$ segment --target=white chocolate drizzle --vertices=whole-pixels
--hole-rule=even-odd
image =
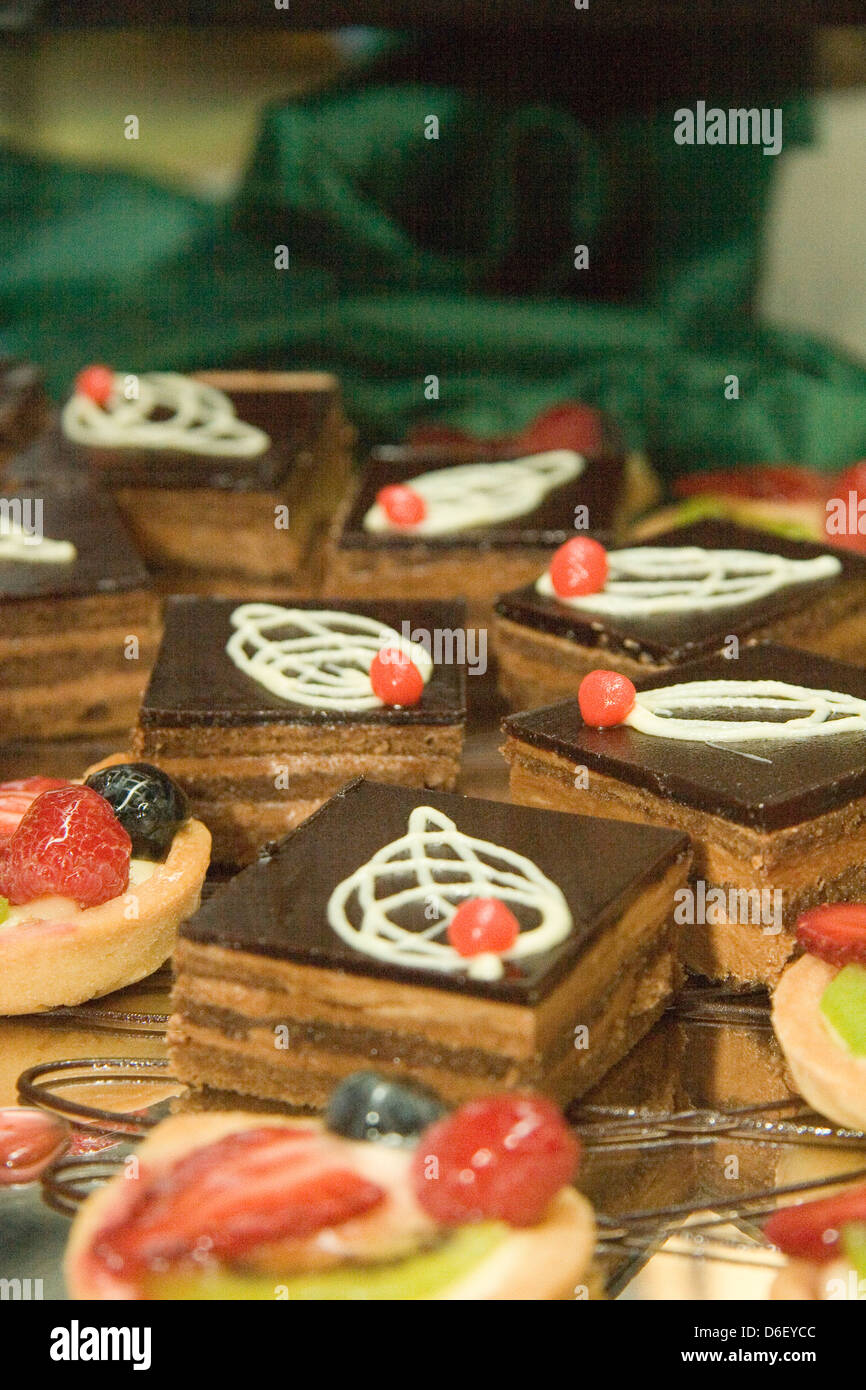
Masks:
[[[16,523],[10,522],[0,526],[0,560],[35,563],[68,564],[74,562],[77,556],[77,549],[71,541],[50,539],[27,530]]]
[[[641,733],[673,739],[719,743],[754,741],[786,741],[850,733],[866,734],[866,701],[843,693],[798,686],[773,680],[709,680],[685,683],[638,692],[632,709],[623,722]],[[713,710],[778,713],[779,719],[701,717],[700,710]],[[678,715],[683,710],[696,713],[697,717]]]
[[[433,671],[433,662],[423,646],[405,639],[394,629],[370,617],[340,611],[291,608],[265,603],[242,604],[232,612],[230,621],[235,630],[226,646],[227,655],[242,672],[279,698],[312,708],[339,711],[363,711],[383,707],[383,701],[374,693],[369,674],[373,659],[383,649],[399,649],[415,664],[426,686]],[[276,630],[292,634],[274,639],[268,634]]]
[[[256,457],[268,449],[271,440],[264,431],[239,419],[230,398],[215,387],[180,374],[152,372],[137,376],[137,399],[126,399],[122,390],[123,377],[115,374],[115,390],[104,408],[78,390],[71,396],[61,412],[61,425],[66,436],[77,444],[92,447],[153,449],[220,457]]]
[[[413,535],[430,536],[456,533],[480,527],[494,526],[532,512],[552,490],[579,476],[584,470],[585,462],[582,456],[571,450],[554,450],[513,460],[459,465],[434,470],[407,480],[405,485],[421,496],[426,504],[426,516],[412,527],[401,527],[392,522],[377,501],[367,512],[363,521],[364,529],[373,532],[407,532]]]
[[[537,592],[571,608],[614,617],[650,617],[658,614],[699,612],[742,605],[758,601],[783,588],[802,583],[813,582],[836,575],[841,571],[840,559],[829,554],[801,561],[755,551],[696,547],[639,547],[608,552],[608,574],[603,590],[576,597],[560,596],[554,589],[549,570],[536,581]]]
[[[355,950],[389,964],[452,973],[464,971],[474,979],[495,980],[504,974],[503,961],[516,961],[555,948],[572,930],[572,917],[562,891],[542,873],[531,860],[507,848],[462,833],[448,816],[429,806],[419,806],[410,813],[406,835],[388,844],[334,889],[327,906],[328,921],[335,932]],[[491,896],[538,919],[532,926],[522,928],[513,946],[500,956],[491,952],[464,958],[447,940],[447,929],[461,902]],[[411,914],[427,923],[419,929],[404,920]]]

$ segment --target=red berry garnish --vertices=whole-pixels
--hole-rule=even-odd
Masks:
[[[583,596],[600,591],[604,586],[608,571],[607,553],[601,544],[589,537],[581,536],[566,541],[555,553],[550,564],[551,581],[556,595],[565,598]]]
[[[829,903],[809,909],[797,918],[796,929],[797,940],[804,950],[832,964],[843,965],[854,962],[866,964],[866,903]]]
[[[633,707],[636,696],[635,686],[627,677],[615,671],[600,669],[589,673],[581,682],[578,692],[578,700],[581,714],[587,726],[599,728],[611,727],[622,723]]]
[[[518,919],[501,900],[493,898],[478,898],[465,901],[458,908],[447,929],[447,938],[461,956],[469,957],[488,952],[500,954],[510,949],[516,940],[520,929]]]
[[[377,494],[377,501],[387,517],[395,526],[408,528],[418,525],[425,517],[427,513],[426,504],[421,494],[405,484],[394,484],[382,488]]]
[[[132,842],[107,801],[88,787],[71,785],[42,793],[27,810],[0,857],[0,893],[14,904],[24,904],[49,894],[72,898],[82,908],[98,905],[127,891]]]
[[[79,394],[86,396],[99,406],[104,407],[108,402],[114,390],[115,374],[110,368],[102,365],[94,364],[80,371],[75,380],[75,391]]]
[[[442,1225],[456,1225],[495,1218],[517,1227],[534,1225],[542,1218],[555,1195],[575,1178],[581,1148],[552,1101],[530,1094],[505,1094],[469,1102],[422,1133],[413,1160],[413,1179],[416,1195],[427,1214]]]
[[[71,785],[66,780],[36,776],[29,778],[21,779],[0,784],[0,842],[9,838],[17,828],[24,814],[36,798],[46,791],[57,789]]]
[[[820,1200],[781,1209],[773,1214],[764,1225],[764,1235],[787,1255],[822,1263],[833,1258],[838,1252],[842,1229],[848,1224],[866,1222],[866,1185],[849,1191]]]
[[[369,672],[373,693],[388,706],[413,706],[420,701],[424,688],[424,681],[418,669],[405,652],[398,648],[383,648],[374,658]]]
[[[384,1202],[386,1190],[348,1166],[344,1149],[314,1129],[266,1126],[236,1131],[186,1154],[166,1171],[140,1175],[130,1206],[96,1236],[94,1253],[114,1271],[140,1270],[197,1255],[199,1259],[235,1259],[263,1244],[290,1239],[302,1240],[314,1233],[364,1215]]]

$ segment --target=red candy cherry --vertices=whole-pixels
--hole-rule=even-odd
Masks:
[[[438,1223],[449,1226],[491,1219],[504,1221],[515,1227],[531,1226],[541,1220],[555,1195],[574,1179],[579,1161],[580,1146],[552,1102],[537,1095],[512,1093],[469,1102],[422,1133],[412,1163],[414,1191],[422,1207]]]
[[[501,954],[510,949],[518,937],[520,929],[518,920],[508,907],[500,900],[493,898],[477,898],[465,901],[458,908],[447,929],[447,938],[461,956],[469,957],[484,953]]]
[[[559,597],[568,598],[582,596],[600,591],[604,586],[608,571],[607,553],[601,544],[587,536],[578,536],[567,541],[555,552],[550,564],[550,577],[555,592]]]
[[[104,407],[108,402],[114,390],[114,372],[107,366],[95,364],[82,370],[75,379],[75,389],[77,393],[86,396],[99,406]]]
[[[394,484],[382,488],[377,494],[377,502],[391,523],[399,527],[409,528],[417,525],[424,520],[427,513],[426,504],[421,494],[405,484]]]
[[[127,891],[132,841],[108,802],[90,787],[71,785],[44,792],[31,804],[0,855],[0,893],[12,904],[26,904],[42,896],[57,895],[71,898],[83,908],[99,905]]]
[[[581,714],[587,726],[601,728],[611,727],[622,723],[634,705],[636,694],[635,686],[627,677],[615,671],[600,669],[587,674],[581,682],[578,692],[578,700]]]
[[[843,1227],[849,1224],[866,1222],[866,1186],[862,1186],[824,1199],[781,1209],[772,1215],[764,1226],[764,1235],[787,1255],[821,1263],[833,1259],[838,1252]]]
[[[388,706],[413,706],[420,701],[424,688],[424,681],[418,669],[405,652],[397,648],[383,648],[374,658],[369,672],[373,693]]]
[[[832,964],[841,965],[856,962],[866,965],[866,903],[829,903],[809,909],[799,916],[796,925],[797,940],[804,950]]]

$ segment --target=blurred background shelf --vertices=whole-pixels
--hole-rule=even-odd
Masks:
[[[441,23],[475,27],[572,25],[576,22],[594,27],[716,24],[725,27],[755,23],[789,28],[806,25],[855,23],[863,18],[863,5],[855,0],[589,0],[588,9],[577,11],[571,0],[410,0],[366,0],[362,6],[354,0],[286,0],[282,9],[272,0],[189,0],[184,4],[155,3],[151,0],[9,0],[0,6],[0,29],[12,30],[165,24],[195,26],[269,27],[275,24],[300,31],[362,25],[411,29]]]

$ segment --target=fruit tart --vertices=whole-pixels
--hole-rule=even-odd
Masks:
[[[866,1131],[866,903],[836,903],[821,905],[802,913],[796,924],[797,940],[805,953],[783,973],[772,1002],[772,1023],[797,1090],[817,1112],[845,1127]]]
[[[66,1260],[66,1280],[72,1298],[132,1300],[542,1300],[587,1297],[584,1281],[595,1243],[591,1206],[573,1187],[580,1146],[552,1102],[529,1093],[511,1093],[469,1102],[448,1115],[433,1095],[364,1071],[346,1078],[333,1094],[324,1120],[238,1113],[179,1114],[160,1123],[142,1144],[137,1178],[118,1177],[86,1200],[73,1225]]]
[[[861,1185],[822,1199],[779,1210],[764,1225],[764,1235],[788,1257],[788,1263],[777,1277],[771,1290],[771,1299],[782,1301],[796,1300],[825,1301],[866,1299],[866,1186]]]
[[[0,1015],[26,1014],[77,1003],[112,992],[152,974],[171,954],[179,924],[196,910],[209,861],[210,836],[205,826],[190,817],[185,795],[166,774],[146,763],[125,763],[91,773],[82,784],[37,776],[0,785]]]

